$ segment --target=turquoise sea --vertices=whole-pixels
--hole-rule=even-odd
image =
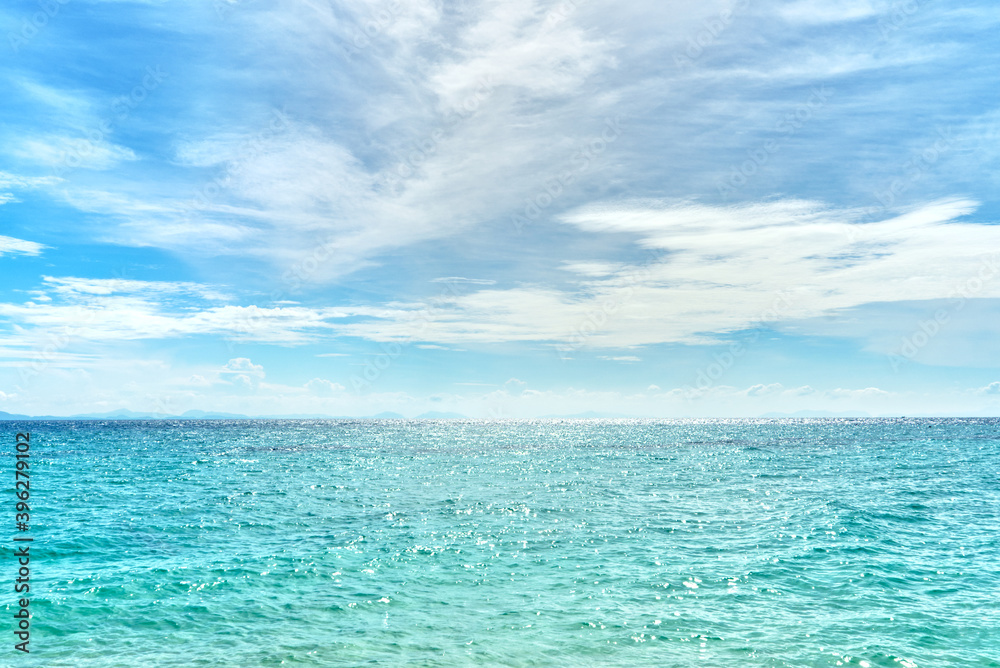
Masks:
[[[1000,419],[861,420],[343,421],[119,421],[1,423],[8,529],[1,588],[6,618],[0,665],[57,667],[322,666],[845,666],[906,668],[1000,666]],[[31,654],[14,652],[14,433],[31,431]]]

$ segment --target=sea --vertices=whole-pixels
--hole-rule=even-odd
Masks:
[[[555,666],[963,668],[1000,666],[1000,419],[755,419],[747,420],[213,420],[0,422],[5,558],[0,564],[1,665],[85,668],[316,666]],[[15,548],[30,543],[30,651],[18,652]],[[20,532],[15,525],[15,435],[30,430],[30,520]]]

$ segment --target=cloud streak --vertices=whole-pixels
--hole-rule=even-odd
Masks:
[[[35,242],[19,239],[7,236],[0,235],[0,256],[5,255],[16,255],[39,256],[46,247],[42,244]]]

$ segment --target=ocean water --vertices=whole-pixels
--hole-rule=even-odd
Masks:
[[[9,526],[1,586],[6,619],[0,665],[60,667],[263,666],[846,666],[906,668],[1000,666],[1000,420],[498,421],[226,421],[1,423]],[[32,654],[14,652],[13,436],[25,427],[31,430]]]

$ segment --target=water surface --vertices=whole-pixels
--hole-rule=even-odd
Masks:
[[[594,421],[157,421],[3,423],[10,444],[0,461],[11,472],[15,427],[32,429],[33,628],[30,656],[15,655],[11,633],[0,664],[55,667],[224,666],[883,666],[895,668],[1000,665],[1000,420],[873,420]],[[10,620],[16,605],[10,592],[3,599]]]

